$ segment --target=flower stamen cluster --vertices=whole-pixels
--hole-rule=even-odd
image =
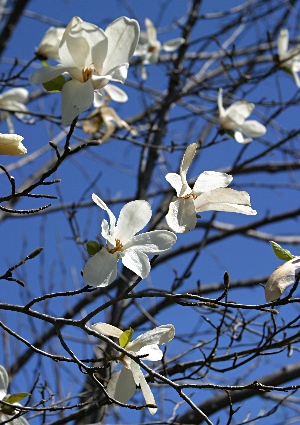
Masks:
[[[86,82],[90,79],[91,79],[93,72],[96,72],[96,70],[91,68],[87,68],[82,70],[83,81]]]
[[[119,239],[115,239],[116,244],[115,248],[109,250],[109,253],[113,254],[118,251],[123,251],[123,246]]]

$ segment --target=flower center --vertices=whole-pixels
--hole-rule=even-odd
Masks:
[[[191,193],[181,197],[179,197],[177,198],[183,199],[187,199],[191,197],[193,197],[194,200],[198,197],[195,193],[191,192]]]
[[[85,82],[89,80],[92,76],[92,73],[95,72],[95,69],[89,68],[87,68],[82,70],[83,81]]]
[[[119,239],[115,239],[116,244],[115,248],[114,248],[108,251],[112,254],[118,251],[123,251],[123,246]]]

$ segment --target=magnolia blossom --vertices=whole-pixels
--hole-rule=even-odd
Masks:
[[[0,155],[8,155],[15,156],[22,155],[27,153],[27,149],[26,148],[22,143],[23,137],[19,135],[15,134],[1,134],[0,132]]]
[[[265,288],[265,296],[267,302],[273,301],[277,299],[281,296],[285,289],[294,284],[296,276],[296,270],[300,268],[300,255],[286,262],[280,266],[272,273],[267,282]]]
[[[47,66],[36,71],[31,77],[31,82],[35,84],[46,83],[65,73],[69,74],[71,79],[62,86],[62,125],[67,125],[78,115],[90,107],[94,99],[94,91],[102,88],[111,81],[117,81],[122,83],[126,80],[129,61],[134,52],[139,36],[139,26],[137,21],[123,17],[119,18],[109,25],[105,31],[90,23],[86,22],[75,16],[68,25],[64,33],[58,49],[60,62],[57,66]]]
[[[1,113],[1,118],[6,119],[8,127],[10,133],[14,133],[14,128],[9,111],[14,111],[17,118],[22,119],[24,116],[22,112],[28,112],[28,108],[23,104],[26,103],[28,99],[29,93],[26,89],[22,88],[14,88],[7,91],[0,95],[0,110],[5,109]]]
[[[4,367],[0,365],[0,399],[8,403],[13,404],[17,406],[21,405],[13,401],[15,400],[20,401],[28,395],[28,393],[18,393],[13,395],[7,394],[8,385],[9,385],[8,375]],[[29,425],[26,419],[21,416],[17,417],[13,419],[12,418],[20,412],[2,404],[0,404],[0,423],[3,423],[5,421],[9,421],[9,424],[16,425]]]
[[[37,49],[36,54],[41,57],[46,59],[49,58],[55,59],[56,61],[60,61],[59,52],[58,54],[59,46],[66,28],[62,27],[50,27],[46,32],[41,41]]]
[[[143,356],[141,360],[158,361],[162,359],[163,354],[158,345],[167,343],[174,338],[175,332],[174,326],[170,324],[160,326],[141,335],[132,341],[129,340],[133,334],[133,330],[123,331],[111,325],[104,323],[98,323],[92,326],[93,330],[103,335],[119,338],[121,347],[138,356]],[[143,374],[139,365],[129,357],[121,353],[120,360],[124,367],[110,379],[107,388],[107,392],[109,396],[123,403],[127,403],[134,394],[136,390],[136,386],[140,386],[145,400],[147,404],[156,404],[154,397],[148,384]],[[129,342],[122,344],[120,337],[126,333],[125,342],[128,338]],[[158,408],[149,408],[150,414],[155,414]]]
[[[159,56],[161,50],[165,50],[167,52],[172,52],[179,48],[186,40],[183,38],[178,38],[172,39],[162,44],[157,38],[157,32],[155,27],[150,19],[146,18],[145,21],[146,31],[141,31],[140,36],[139,43],[135,51],[134,55],[142,57],[142,63],[140,69],[141,75],[143,79],[147,79],[147,73],[143,65],[154,64],[158,62]]]
[[[83,270],[83,277],[87,284],[93,286],[106,286],[113,282],[117,275],[117,262],[121,257],[123,265],[131,270],[143,279],[148,276],[150,269],[150,263],[146,254],[158,254],[170,249],[176,241],[175,234],[166,230],[158,230],[136,235],[136,233],[143,229],[150,220],[152,213],[150,205],[147,201],[138,200],[127,203],[120,211],[118,222],[116,224],[116,218],[107,206],[97,195],[93,194],[92,199],[97,205],[108,213],[110,220],[110,226],[106,220],[102,220],[102,236],[106,241],[106,245],[88,261]]]
[[[280,32],[277,45],[278,49],[279,65],[281,68],[286,70],[293,75],[294,79],[296,83],[297,87],[300,87],[300,80],[298,74],[297,74],[300,70],[300,45],[295,46],[289,49],[288,50],[289,38],[289,31],[286,29],[282,29]]]
[[[101,106],[90,114],[84,122],[82,127],[85,132],[89,134],[97,133],[103,124],[105,125],[106,129],[105,133],[101,138],[100,142],[103,143],[115,132],[116,124],[118,128],[124,128],[127,130],[135,137],[137,134],[136,130],[131,127],[126,121],[122,120],[113,108],[105,106]]]
[[[173,173],[166,174],[166,179],[176,191],[177,196],[171,201],[166,219],[168,225],[170,229],[177,233],[185,233],[195,228],[197,220],[196,212],[213,210],[240,213],[248,215],[255,215],[257,212],[250,207],[250,197],[247,192],[234,190],[227,187],[234,178],[229,174],[211,171],[206,171],[199,175],[194,184],[193,189],[189,186],[186,178],[187,172],[196,152],[197,145],[195,143],[188,146],[182,159],[179,174]]]
[[[223,106],[223,96],[222,98],[223,91],[220,87],[218,95],[219,123],[224,130],[228,130],[234,133],[234,137],[237,142],[242,143],[247,143],[251,142],[254,138],[262,136],[266,133],[266,127],[257,121],[253,120],[246,120],[250,115],[254,109],[255,105],[246,101],[240,101],[233,103],[230,107],[225,110]],[[244,138],[244,135],[248,137]]]

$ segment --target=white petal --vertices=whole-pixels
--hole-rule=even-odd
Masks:
[[[134,394],[136,390],[136,386],[131,370],[123,367],[121,371],[112,376],[109,382],[106,390],[109,396],[123,403],[127,403],[131,398]]]
[[[169,231],[165,230],[157,230],[149,232],[144,233],[134,236],[130,241],[130,246],[137,250],[141,251],[145,253],[158,254],[165,251],[170,249],[175,243],[177,238],[175,234]]]
[[[0,366],[0,399],[2,400],[7,393],[8,383],[9,385],[8,375],[5,368],[1,365]]]
[[[112,69],[124,63],[128,63],[135,50],[139,37],[139,25],[137,21],[123,16],[119,18],[110,24],[105,31],[105,34],[108,39],[108,48],[106,57],[103,66],[103,74],[109,74]]]
[[[234,133],[234,137],[237,142],[243,144],[245,144],[250,142],[254,139],[250,138],[247,138],[245,139],[242,132],[238,131],[235,131]]]
[[[182,188],[182,181],[180,175],[176,173],[168,173],[165,177],[166,179],[175,190],[176,190],[177,196],[179,196]]]
[[[115,337],[119,338],[123,331],[116,327],[106,323],[100,322],[96,324],[91,326],[92,329],[100,334],[108,336]]]
[[[36,52],[39,55],[43,56],[47,58],[51,58],[57,60],[59,60],[59,56],[58,51],[61,40],[65,31],[65,28],[61,27],[50,27],[46,32],[42,39]]]
[[[167,325],[162,325],[146,332],[138,337],[127,345],[127,350],[137,353],[143,348],[141,347],[150,346],[156,344],[164,344],[168,342],[174,338],[175,332],[175,327],[171,324],[165,324]]]
[[[148,202],[141,200],[137,200],[128,203],[124,205],[120,212],[115,232],[115,238],[120,240],[124,246],[129,239],[130,239],[138,232],[145,227],[150,220],[152,213],[150,205]]]
[[[30,78],[30,82],[33,84],[42,84],[51,80],[61,75],[65,72],[69,72],[73,68],[59,64],[55,66],[45,66],[37,70],[32,74]]]
[[[6,102],[15,102],[26,103],[28,99],[29,94],[28,90],[27,90],[23,88],[13,88],[3,93],[0,97],[1,105],[3,100],[6,104]]]
[[[86,283],[91,286],[97,287],[102,286],[106,286],[113,282],[117,275],[117,253],[112,254],[108,252],[106,248],[102,247],[102,249],[91,258],[86,264],[83,270],[83,277]]]
[[[185,233],[195,228],[197,220],[194,202],[193,198],[191,197],[187,199],[182,199],[174,197],[169,206],[169,210],[166,216],[166,220],[168,227],[176,233]]]
[[[300,257],[296,257],[286,262],[280,266],[272,273],[267,282],[265,288],[265,294],[267,302],[272,301],[280,297],[284,290],[295,282],[295,272],[300,266]]]
[[[232,189],[226,188],[225,189],[219,188],[221,189],[216,189],[210,192],[207,192],[199,196],[195,201],[195,207],[197,212],[208,211],[212,210],[217,211],[233,212],[240,213],[248,215],[256,215],[257,212],[250,207],[250,198],[248,193],[243,191],[236,191]]]
[[[176,50],[183,44],[184,44],[185,40],[184,38],[174,38],[176,39],[172,39],[162,44],[162,49],[163,49],[167,52],[172,52]]]
[[[110,74],[111,80],[114,81],[124,83],[127,77],[129,65],[129,63],[124,63],[120,65],[112,69],[111,68]]]
[[[140,251],[136,250],[133,248],[129,248],[124,251],[124,256],[122,257],[122,261],[123,265],[135,273],[140,277],[143,279],[147,277],[150,272],[150,263],[148,258],[147,255]]]
[[[128,97],[126,93],[121,89],[120,88],[110,84],[108,84],[105,86],[105,90],[113,101],[120,102],[126,102],[128,99]]]
[[[249,117],[255,107],[253,103],[250,103],[246,101],[239,101],[234,103],[227,109],[226,110],[226,117],[232,121],[232,123],[239,127],[244,123],[245,119]],[[225,127],[223,128],[234,129],[233,127]]]
[[[257,121],[255,120],[248,120],[244,122],[244,123],[241,127],[241,131],[247,136],[253,138],[259,137],[265,134],[267,130],[265,126]]]
[[[278,51],[278,55],[280,56],[287,52],[288,48],[289,38],[289,31],[286,29],[282,29],[280,32],[278,39],[277,45]]]
[[[216,172],[212,171],[206,171],[201,174],[200,174],[195,183],[193,188],[193,192],[198,195],[205,192],[210,191],[217,188],[223,188],[228,186],[233,179],[234,178],[230,175],[225,173]]]
[[[101,107],[105,104],[107,99],[105,97],[104,91],[103,89],[99,89],[99,90],[94,91],[94,99],[93,104],[95,108],[97,108]]]
[[[142,360],[153,361],[157,361],[161,360],[163,356],[163,352],[160,349],[157,344],[152,344],[154,345],[149,345],[142,347],[137,353],[136,351],[136,355],[143,356],[147,354],[147,357],[143,357]]]
[[[143,374],[140,367],[137,363],[132,360],[130,366],[130,368],[132,372],[133,378],[135,382],[136,385],[140,385],[140,380],[143,375]]]
[[[11,155],[15,156],[22,155],[27,153],[27,149],[26,148],[22,143],[23,137],[19,135],[15,134],[1,134],[0,132],[0,154],[3,155]]]
[[[144,375],[142,375],[140,380],[140,384],[143,395],[146,402],[146,404],[152,404],[156,405],[156,403],[153,395],[151,391],[150,387],[145,378]],[[148,407],[149,411],[152,415],[156,413],[157,412],[157,408],[152,408]]]
[[[180,174],[182,181],[182,188],[180,193],[179,196],[184,196],[190,193],[191,191],[186,179],[186,175],[190,165],[195,155],[197,147],[197,143],[192,143],[194,144],[189,145],[186,150],[184,155],[183,156],[180,167]]]
[[[218,105],[219,113],[220,118],[222,118],[226,115],[225,110],[223,106],[223,89],[221,88],[219,88],[217,101]]]
[[[157,32],[155,27],[151,20],[148,18],[145,19],[146,32],[147,36],[147,40],[152,47],[153,44],[154,46],[157,41]]]
[[[107,212],[109,216],[110,222],[110,231],[112,235],[114,232],[115,227],[116,219],[113,213],[112,212],[102,200],[94,193],[92,195],[92,199],[99,207]]]
[[[94,91],[91,79],[84,83],[82,83],[76,80],[71,80],[64,84],[62,91],[62,124],[67,125],[73,121],[80,113],[86,111],[92,105],[94,97]]]
[[[95,25],[81,20],[78,16],[74,16],[66,28],[59,47],[59,55],[61,62],[65,65],[79,67],[81,70],[89,68],[96,69],[100,74],[102,69],[107,50],[108,41],[104,31],[99,28]]]

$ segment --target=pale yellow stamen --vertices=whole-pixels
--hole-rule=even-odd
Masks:
[[[197,197],[197,196],[196,194],[192,192],[192,193],[189,194],[181,197],[177,197],[179,198],[182,199],[187,199],[191,197],[193,197],[194,201]]]
[[[92,76],[92,73],[96,71],[95,70],[91,68],[87,68],[82,70],[83,81],[85,82],[89,80]]]

